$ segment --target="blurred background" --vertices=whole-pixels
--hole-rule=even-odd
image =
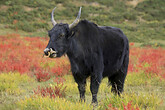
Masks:
[[[55,19],[59,24],[60,22],[67,23],[72,23],[76,17],[80,6],[82,6],[82,10],[81,19],[86,19],[100,25],[112,26],[117,27],[122,29],[127,36],[130,42],[135,42],[135,45],[140,46],[144,46],[148,45],[153,46],[158,46],[165,47],[165,8],[165,4],[164,0],[0,0],[0,34],[2,35],[7,33],[11,33],[15,32],[25,36],[36,36],[47,37],[47,31],[52,28],[51,19],[50,15],[52,10],[55,6],[57,7],[55,13]]]

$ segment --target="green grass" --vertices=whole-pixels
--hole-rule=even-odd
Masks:
[[[78,12],[79,7],[82,6],[82,12],[81,19],[86,19],[94,22],[99,25],[115,26],[121,28],[127,36],[130,42],[141,43],[141,46],[158,44],[158,46],[165,47],[164,42],[157,42],[158,41],[165,41],[165,33],[164,29],[165,19],[164,21],[165,15],[162,13],[165,13],[164,9],[165,5],[164,0],[144,0],[141,2],[139,2],[135,7],[127,3],[131,0],[113,0],[109,1],[105,0],[77,0],[79,1],[71,0],[16,0],[18,1],[10,0],[0,0],[0,20],[1,28],[0,33],[7,33],[11,31],[10,29],[21,33],[23,32],[30,33],[29,36],[46,36],[48,30],[52,28],[52,25],[50,21],[50,14],[55,5],[57,8],[55,12],[55,19],[59,22],[72,23],[76,17]],[[156,41],[154,42],[154,40],[158,40]]]
[[[8,74],[4,73],[6,74],[0,74],[1,79],[0,94],[0,108],[1,110],[18,109],[25,109],[30,110],[37,109],[35,110],[44,109],[51,109],[49,110],[58,109],[66,109],[64,110],[73,109],[80,109],[87,110],[92,109],[92,106],[90,105],[91,101],[90,84],[90,80],[88,79],[87,78],[86,96],[86,102],[84,103],[80,103],[79,100],[79,94],[77,86],[77,84],[75,83],[72,75],[67,75],[63,77],[67,80],[64,82],[64,86],[67,86],[66,91],[66,95],[64,98],[60,98],[52,99],[48,97],[43,97],[34,95],[33,90],[37,88],[37,86],[44,86],[42,87],[55,85],[57,84],[53,82],[53,78],[46,82],[40,82],[40,83],[36,81],[32,78],[29,79],[29,77],[25,75],[21,76],[18,73],[14,74],[10,73]],[[147,76],[143,73],[131,73],[133,74],[128,74],[125,84],[124,92],[121,97],[118,97],[111,93],[111,87],[107,86],[108,79],[106,78],[103,80],[100,86],[98,96],[99,105],[96,109],[100,110],[108,108],[107,107],[107,105],[111,103],[113,107],[116,107],[122,109],[122,103],[126,104],[132,101],[132,105],[137,106],[141,109],[147,109],[152,110],[158,109],[158,110],[162,109],[163,110],[165,107],[165,101],[164,103],[165,97],[165,80],[161,81],[160,82],[159,77],[155,77]],[[8,92],[8,91],[12,91],[13,92]],[[4,83],[1,82],[6,82]],[[9,82],[14,82],[12,83]]]
[[[164,8],[165,4],[163,0],[145,0],[144,2],[140,3],[136,6],[136,10],[137,10],[143,13],[142,17],[146,20],[151,21],[156,20],[160,21],[164,20],[164,15],[161,13],[165,13],[165,6]]]
[[[20,73],[1,73],[0,76],[1,77],[0,80],[0,109],[4,110],[7,109],[11,109],[15,108],[15,103],[21,99],[24,99],[24,96],[28,96],[28,98],[31,94],[32,96],[32,88],[33,88],[35,84],[34,79],[29,77],[30,76],[24,75],[20,75]],[[33,84],[33,87],[29,86],[32,84]]]
[[[38,96],[37,97],[25,98],[25,100],[20,100],[22,101],[18,102],[18,107],[19,107],[24,110],[92,110],[93,107],[90,105],[86,103],[81,103],[77,102],[77,103],[72,102],[65,99],[59,98],[52,99],[48,97],[44,97]]]

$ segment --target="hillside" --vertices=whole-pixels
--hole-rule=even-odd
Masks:
[[[52,25],[50,21],[50,14],[55,5],[57,8],[55,12],[55,18],[57,22],[72,23],[76,17],[80,6],[82,6],[82,12],[81,19],[86,19],[91,21],[99,25],[104,25],[118,27],[122,29],[129,39],[130,42],[135,42],[137,46],[141,46],[150,45],[155,47],[160,46],[165,47],[165,13],[165,4],[164,0],[109,0],[111,1],[105,0],[0,0],[0,34],[14,33],[18,33],[22,34],[26,36],[47,36],[47,30],[51,29]]]

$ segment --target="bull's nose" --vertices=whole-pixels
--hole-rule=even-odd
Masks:
[[[48,52],[50,52],[50,49],[49,48],[45,48],[44,50],[44,54],[47,56],[48,56]]]

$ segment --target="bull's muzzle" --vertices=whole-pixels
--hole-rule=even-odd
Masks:
[[[57,57],[57,51],[55,51],[51,48],[46,48],[44,51],[44,57],[49,57],[53,58]]]

